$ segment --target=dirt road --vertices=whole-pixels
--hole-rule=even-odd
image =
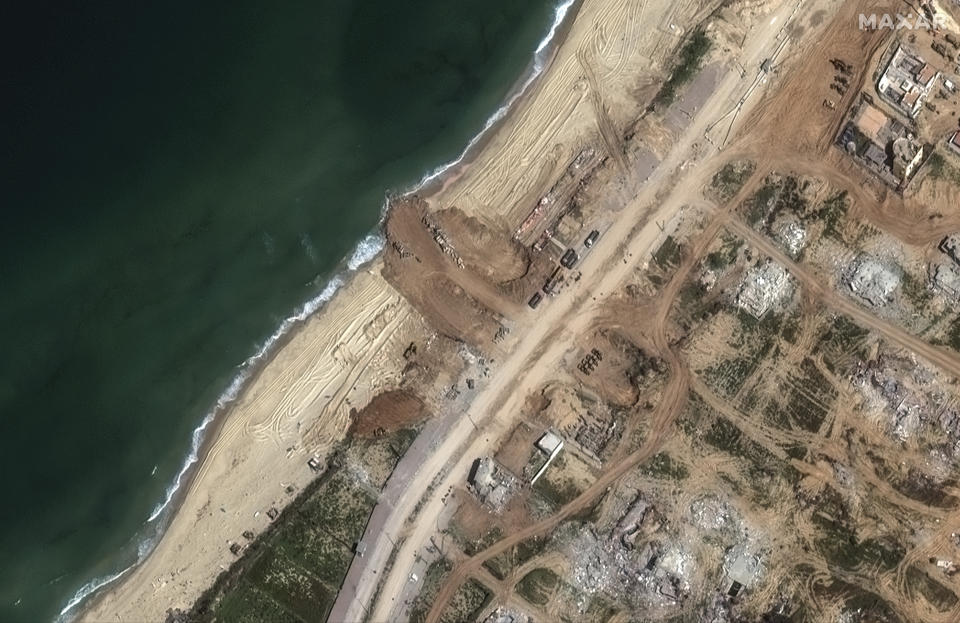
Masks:
[[[687,188],[699,188],[712,171],[692,158],[694,144],[700,142],[706,127],[729,110],[730,103],[738,100],[747,85],[736,69],[729,71],[662,162],[579,268],[583,276],[574,287],[540,307],[508,354],[499,364],[470,407],[472,419],[463,418],[423,463],[416,477],[406,483],[406,494],[400,498],[385,524],[398,531],[419,503],[419,517],[436,517],[445,505],[438,493],[462,482],[473,459],[489,453],[498,438],[509,430],[513,418],[526,396],[550,378],[577,333],[587,328],[600,308],[591,302],[614,291],[656,247],[662,234],[655,223],[669,221],[683,205],[682,196]],[[369,621],[390,621],[396,597],[408,579],[408,571],[436,528],[432,521],[418,521],[412,526],[398,552],[394,566],[383,582],[379,599],[370,612]],[[361,620],[380,577],[373,572],[382,567],[394,547],[386,532],[364,536],[369,549],[356,586],[344,585],[341,597],[349,603],[343,620]],[[778,46],[777,35],[795,9],[795,1],[784,4],[769,21],[749,32],[740,60],[753,71]],[[676,385],[654,417],[662,433],[651,432],[651,442],[605,476],[611,482],[649,454],[672,417],[670,406],[685,395],[684,386]],[[674,194],[677,173],[682,173],[686,185]],[[603,490],[604,484],[591,489],[593,493]],[[474,422],[480,427],[475,435]]]
[[[729,229],[748,241],[762,252],[786,268],[811,295],[822,301],[825,305],[854,319],[861,325],[877,332],[889,340],[955,376],[960,377],[960,356],[951,351],[931,345],[893,324],[878,318],[852,300],[833,289],[826,280],[808,269],[797,264],[769,240],[735,217],[730,216],[726,225]]]

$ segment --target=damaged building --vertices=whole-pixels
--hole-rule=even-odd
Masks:
[[[852,293],[872,306],[877,307],[885,305],[892,300],[893,295],[900,283],[900,277],[896,272],[875,258],[867,256],[861,256],[854,262],[845,279],[848,287]]]
[[[736,305],[745,312],[758,319],[762,318],[768,311],[781,303],[789,292],[789,276],[787,271],[781,264],[768,260],[754,267],[745,275],[736,296]]]
[[[489,457],[484,457],[474,461],[468,480],[471,488],[481,502],[495,512],[500,512],[506,505],[516,488],[517,480],[508,470]]]

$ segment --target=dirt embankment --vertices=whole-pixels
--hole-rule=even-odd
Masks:
[[[403,428],[416,425],[428,415],[426,407],[420,399],[408,391],[400,390],[392,390],[375,396],[364,408],[354,414],[353,419],[353,424],[349,432],[356,435],[365,437],[382,435]]]

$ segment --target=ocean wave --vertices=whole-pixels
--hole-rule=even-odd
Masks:
[[[550,46],[554,40],[558,30],[566,18],[570,10],[578,0],[565,0],[555,7],[553,20],[545,37],[538,43],[533,56],[532,70],[520,87],[509,96],[504,104],[497,109],[487,120],[479,133],[472,138],[459,156],[427,173],[406,193],[415,192],[439,178],[452,168],[458,166],[475,147],[478,143],[498,122],[502,120],[514,105],[526,92],[533,83],[542,73],[545,67],[545,63],[549,56]]]
[[[58,621],[66,621],[68,614],[92,594],[123,576],[148,556],[162,535],[162,519],[178,493],[191,467],[198,461],[206,430],[218,414],[237,399],[258,364],[268,356],[279,341],[297,325],[312,315],[331,299],[344,284],[348,273],[352,273],[375,258],[384,248],[385,240],[378,226],[376,233],[369,234],[357,244],[345,262],[346,270],[333,276],[319,294],[302,304],[294,314],[284,319],[273,333],[260,346],[255,353],[244,361],[228,387],[218,398],[215,405],[192,432],[190,451],[174,480],[165,492],[164,500],[155,507],[144,525],[154,526],[154,536],[140,539],[137,549],[137,561],[114,574],[95,578],[79,589],[60,612]],[[543,71],[548,57],[549,47],[576,0],[565,0],[554,8],[554,17],[548,32],[535,49],[531,71],[524,81],[487,120],[479,133],[472,138],[457,158],[431,171],[405,193],[416,192],[462,162],[491,128],[505,117],[512,107]],[[389,204],[387,197],[381,211],[381,224],[386,217]]]
[[[131,566],[111,575],[95,578],[82,587],[69,601],[61,611],[58,616],[58,621],[62,621],[66,614],[67,614],[91,594],[121,577],[133,567]]]
[[[385,239],[383,235],[379,233],[375,233],[367,236],[357,245],[352,255],[348,261],[347,266],[350,271],[355,271],[363,265],[371,261],[378,255],[385,245]]]

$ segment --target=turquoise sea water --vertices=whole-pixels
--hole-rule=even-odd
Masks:
[[[317,301],[341,263],[378,224],[385,191],[408,188],[435,167],[456,157],[517,83],[554,19],[555,0],[396,1],[327,0],[272,5],[242,1],[230,3],[30,3],[5,16],[2,43],[7,90],[3,99],[2,224],[0,235],[0,470],[0,621],[50,621],[89,581],[115,573],[134,561],[165,518],[157,513],[191,450],[193,432],[272,334],[307,301]]]

